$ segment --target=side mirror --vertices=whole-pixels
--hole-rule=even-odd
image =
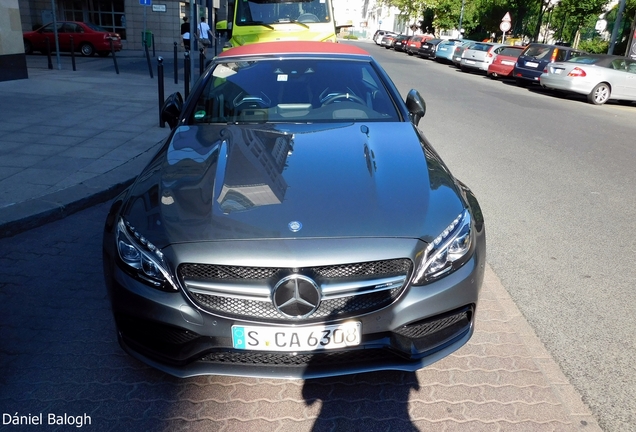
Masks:
[[[424,116],[426,112],[426,104],[424,100],[417,90],[413,89],[408,92],[406,101],[406,105],[409,112],[409,116],[412,123],[417,126],[419,122]]]
[[[177,92],[170,95],[165,101],[162,107],[161,112],[161,119],[169,125],[172,130],[176,127],[183,108],[183,100],[181,94]]]

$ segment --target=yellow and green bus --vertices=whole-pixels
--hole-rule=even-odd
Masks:
[[[216,27],[218,31],[226,31],[230,42],[225,47],[232,47],[261,42],[298,40],[336,42],[336,29],[331,0],[230,0],[228,10],[228,17],[232,17],[231,21],[219,21]]]

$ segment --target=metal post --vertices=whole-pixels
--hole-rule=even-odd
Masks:
[[[153,78],[154,78],[153,72],[152,70],[150,57],[148,47],[146,44],[144,44],[145,54],[147,61],[148,68],[151,80]]]
[[[465,4],[465,0],[462,0],[461,10],[460,12],[459,27],[460,39],[463,39],[462,26],[464,11]]]
[[[162,117],[162,113],[161,113],[163,105],[165,100],[164,95],[164,82],[163,59],[160,55],[158,58],[157,77],[158,75],[158,87],[159,109],[159,124],[161,128],[165,128],[165,123]]]
[[[187,99],[189,95],[190,77],[191,68],[190,67],[190,57],[189,52],[186,51],[184,54],[185,59],[184,60],[184,89],[185,99]]]
[[[155,50],[155,42],[154,33],[152,33],[151,38],[152,45],[153,59],[156,55]]]
[[[75,49],[74,43],[74,39],[72,35],[70,37],[71,61],[72,59],[72,70],[75,71],[76,71]]]
[[[622,23],[622,17],[625,7],[626,0],[620,0],[619,8],[612,32],[610,45],[608,50],[608,54],[613,54],[614,49],[619,29]],[[629,50],[629,45],[628,50],[626,54],[628,54]]]
[[[109,40],[110,44],[110,47],[113,60],[116,73],[117,74],[119,74],[119,70],[115,52],[112,39]]]
[[[53,69],[51,54],[50,40],[47,36],[46,41],[46,48],[48,64],[48,69]]]
[[[202,75],[204,70],[204,60],[205,62],[204,48],[200,48],[199,51],[199,75]]]
[[[51,0],[51,5],[53,21],[54,36],[55,40],[56,52],[56,58],[57,62],[58,70],[61,70],[61,64],[59,44],[59,38],[57,28],[57,24],[56,9],[55,0]],[[50,47],[49,50],[50,52]]]
[[[177,84],[178,84],[178,53],[177,42],[174,42],[174,83]]]

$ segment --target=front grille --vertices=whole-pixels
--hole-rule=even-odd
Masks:
[[[386,306],[393,302],[402,289],[389,290],[362,295],[323,300],[317,310],[307,319],[302,322],[322,321],[324,318],[337,319],[370,312]],[[281,314],[270,301],[259,301],[194,293],[190,293],[203,308],[212,312],[219,313],[232,318],[250,317],[268,320],[272,322],[279,321],[289,322],[289,318]]]
[[[404,359],[389,351],[384,349],[369,349],[367,350],[357,350],[347,351],[293,354],[291,353],[270,353],[243,351],[245,352],[215,352],[209,353],[202,358],[201,361],[218,364],[235,364],[259,366],[315,367],[341,365],[367,364],[375,362],[392,361],[398,360],[403,361]]]
[[[266,322],[289,322],[290,318],[280,313],[267,296],[280,279],[293,273],[300,273],[313,279],[319,284],[342,283],[373,287],[376,280],[389,277],[403,276],[408,280],[412,266],[411,259],[394,259],[390,260],[343,264],[296,269],[282,268],[227,266],[219,265],[186,263],[179,266],[178,273],[180,280],[198,306],[207,311],[224,317],[257,319]],[[393,302],[401,293],[403,286],[393,286],[384,288],[372,289],[366,293],[354,288],[338,297],[333,298],[326,295],[317,310],[302,322],[322,321],[326,318],[339,319],[371,312],[387,306]],[[189,283],[204,282],[222,286],[235,286],[243,283],[248,286],[255,286],[265,288],[265,295],[258,297],[247,295],[229,295],[222,292],[209,292],[187,288]]]
[[[271,277],[280,270],[276,268],[249,267],[212,265],[202,264],[184,264],[179,267],[180,275],[183,279],[204,280],[252,280],[267,279]]]
[[[227,266],[204,264],[194,264],[189,263],[179,266],[179,275],[184,279],[216,281],[221,280],[253,280],[268,279],[281,272],[290,271],[290,269],[283,268]],[[341,278],[367,276],[377,276],[407,274],[412,262],[407,259],[389,260],[315,267],[300,270],[308,270],[317,276],[325,278]]]
[[[452,326],[461,321],[469,322],[468,316],[468,312],[466,311],[453,315],[441,319],[437,319],[433,321],[424,322],[412,324],[395,330],[396,333],[411,339],[417,339],[428,336],[441,330]]]

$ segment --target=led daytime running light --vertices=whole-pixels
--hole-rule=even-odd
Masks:
[[[454,265],[459,261],[461,263],[464,256],[469,252],[472,243],[471,220],[470,213],[465,209],[449,226],[426,247],[419,267],[415,275],[414,284],[422,284],[428,280],[433,279],[453,270]]]
[[[123,262],[130,267],[137,270],[138,276],[147,282],[158,288],[168,282],[169,286],[175,290],[178,290],[172,277],[168,271],[167,271],[163,253],[154,245],[144,237],[128,222],[120,218],[117,231],[117,250]]]

